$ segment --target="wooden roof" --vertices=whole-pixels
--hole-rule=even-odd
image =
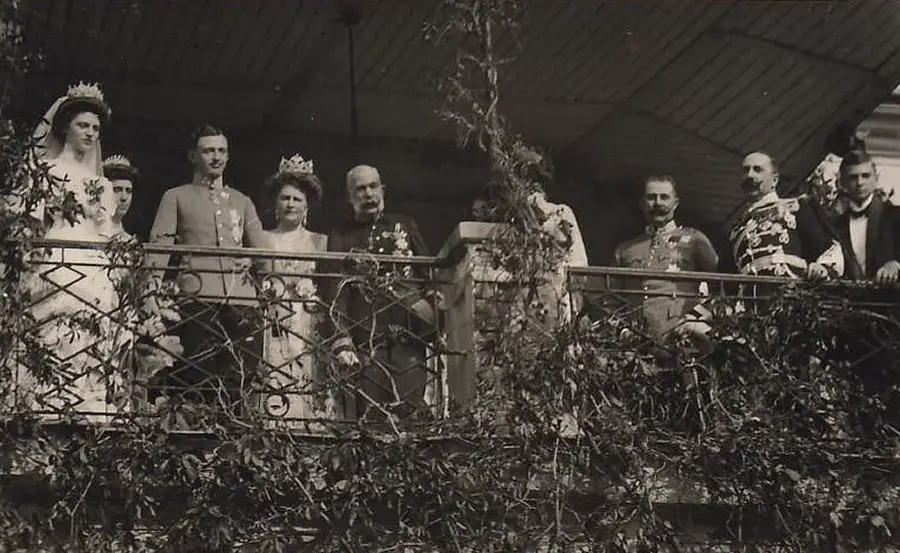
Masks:
[[[737,184],[741,153],[763,148],[780,158],[784,171],[801,177],[822,156],[825,138],[840,122],[858,122],[872,111],[900,81],[900,2],[881,0],[829,2],[791,2],[532,0],[521,35],[525,46],[504,76],[504,109],[516,126],[530,139],[553,147],[562,157],[585,162],[597,180],[640,178],[651,172],[669,172],[678,179],[684,195],[721,220],[740,200]],[[48,98],[71,80],[90,79],[102,81],[118,120],[194,121],[207,118],[229,127],[334,135],[349,134],[348,36],[336,13],[342,2],[323,0],[24,0],[27,45],[45,52],[44,74],[56,84]],[[365,15],[354,31],[361,136],[451,140],[454,134],[433,113],[442,98],[437,86],[453,55],[424,41],[423,28],[437,2],[418,0],[372,0],[359,2]],[[507,49],[512,53],[514,41],[506,36]]]

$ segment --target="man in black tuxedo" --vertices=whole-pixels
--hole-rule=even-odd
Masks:
[[[426,381],[426,347],[433,338],[434,312],[431,308],[423,285],[412,284],[409,279],[428,277],[410,266],[367,263],[364,258],[344,261],[344,267],[332,267],[348,275],[369,275],[357,282],[331,283],[329,320],[332,333],[331,349],[339,364],[357,370],[358,378],[352,379],[362,393],[344,396],[345,415],[349,418],[368,416],[379,419],[384,412],[372,405],[374,401],[387,410],[403,415],[423,406]],[[355,252],[399,256],[428,255],[426,245],[412,217],[384,212],[384,187],[378,169],[361,164],[347,173],[347,193],[353,212],[353,221],[329,235],[328,250],[335,252]],[[390,286],[373,287],[372,283],[386,276]]]
[[[845,276],[854,280],[874,280],[882,284],[894,284],[900,281],[900,209],[884,201],[876,191],[878,183],[877,169],[870,155],[863,150],[850,151],[842,162],[840,168],[840,188],[849,201],[848,209],[839,217],[835,225],[843,246],[845,265]]]

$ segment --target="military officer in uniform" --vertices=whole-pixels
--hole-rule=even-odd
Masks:
[[[645,182],[644,191],[640,203],[647,225],[642,234],[619,245],[614,253],[614,265],[621,267],[670,272],[688,271],[715,272],[718,262],[718,256],[708,238],[701,231],[676,224],[674,217],[679,203],[675,179],[667,175],[649,177]],[[704,291],[703,283],[694,281],[651,278],[625,280],[622,284],[625,289],[640,289],[644,294],[640,296],[641,311],[649,332],[654,337],[662,337],[677,327],[693,331],[697,326],[693,310],[699,306],[699,298]]]
[[[732,269],[744,274],[819,279],[842,276],[844,269],[843,250],[829,227],[825,214],[807,196],[780,198],[776,190],[779,177],[777,165],[770,156],[762,152],[753,152],[743,159],[743,174],[742,187],[747,195],[747,200],[739,212],[729,235],[733,258]]]
[[[180,291],[190,298],[182,307],[184,324],[180,330],[187,360],[186,366],[176,367],[168,376],[162,386],[181,392],[191,389],[187,397],[209,404],[218,402],[223,384],[231,404],[236,401],[241,390],[238,383],[250,381],[262,352],[260,335],[264,326],[257,318],[256,286],[248,273],[249,261],[232,256],[189,254],[183,255],[174,263],[165,254],[151,256],[151,266],[161,271],[174,264]],[[228,142],[223,130],[204,123],[198,127],[192,137],[188,156],[194,167],[192,182],[169,190],[163,196],[151,232],[150,243],[237,248],[245,246],[266,248],[268,244],[254,204],[245,194],[223,183],[223,174],[229,158]],[[237,344],[237,352],[225,347],[226,343]]]

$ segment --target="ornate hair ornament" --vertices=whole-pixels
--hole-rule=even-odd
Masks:
[[[95,100],[105,104],[104,96],[98,85],[94,83],[89,84],[82,81],[75,85],[68,87],[67,96],[70,99],[86,99]]]
[[[279,174],[285,173],[295,175],[310,175],[314,173],[314,165],[312,160],[305,160],[300,154],[296,154],[289,158],[282,158],[279,164],[278,171]]]
[[[133,169],[133,165],[128,158],[122,155],[114,155],[107,158],[103,161],[103,167],[106,168],[113,167],[117,167]]]
[[[66,99],[70,101],[86,101],[101,107],[105,112],[107,119],[111,116],[112,111],[105,101],[103,93],[97,83],[86,83],[81,80],[78,84],[72,85],[67,89]]]

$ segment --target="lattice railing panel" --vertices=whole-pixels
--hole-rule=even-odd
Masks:
[[[301,261],[302,266],[280,267],[258,251],[241,278],[241,295],[208,294],[199,286],[186,293],[179,284],[186,279],[201,283],[222,277],[225,271],[170,271],[165,280],[136,264],[121,266],[95,252],[66,257],[66,248],[57,248],[51,256],[42,256],[21,279],[20,293],[31,296],[21,317],[22,337],[8,366],[12,379],[5,407],[59,417],[76,414],[103,421],[152,412],[171,401],[198,406],[236,419],[253,417],[295,425],[312,420],[352,420],[361,416],[388,418],[424,414],[443,417],[447,408],[445,332],[439,301],[437,271],[431,258],[381,261],[369,255],[360,263],[355,256],[330,255]],[[337,343],[349,343],[358,360],[351,364],[339,361]]]

